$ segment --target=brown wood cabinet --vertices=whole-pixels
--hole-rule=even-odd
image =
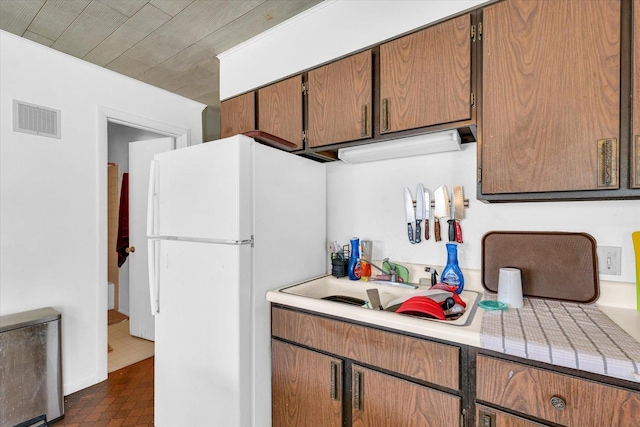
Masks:
[[[633,5],[633,50],[634,54],[633,61],[633,81],[632,128],[630,176],[630,188],[640,188],[640,0],[634,0]]]
[[[372,94],[373,66],[371,49],[309,71],[307,84],[308,120],[308,140],[310,148],[348,141],[371,138],[372,134],[371,118],[372,114]]]
[[[278,137],[295,144],[294,150],[302,149],[303,115],[302,75],[298,75],[262,88],[258,89],[258,124],[257,129]]]
[[[314,420],[321,411],[336,414],[336,395],[342,398],[343,414],[350,418],[342,420],[344,426],[393,426],[424,425],[444,427],[459,427],[463,404],[460,381],[460,347],[401,335],[363,326],[279,307],[272,307],[273,407],[274,425],[329,425],[300,420]],[[333,422],[335,416],[327,414],[327,422]],[[336,394],[336,384],[343,384],[340,392]]]
[[[592,198],[603,197],[592,192],[579,194],[533,195],[529,193],[570,192],[619,189],[620,185],[621,97],[621,2],[608,0],[575,1],[507,0],[486,7],[483,12],[482,80],[483,88],[482,114],[478,163],[479,199],[510,200],[510,196],[490,198],[490,195],[511,195],[529,192],[528,199],[565,198]]]
[[[342,361],[304,348],[272,339],[272,426],[287,427],[342,427]]]
[[[481,405],[476,405],[476,426],[479,427],[545,427],[545,424],[543,424],[531,421],[491,408]]]
[[[476,401],[498,406],[511,412],[515,412],[564,426],[637,426],[640,419],[640,393],[583,379],[493,357],[478,355],[476,362]],[[512,419],[501,424],[496,423],[494,427],[519,426],[524,424],[514,424]],[[478,425],[482,425],[483,418],[478,418]]]
[[[470,120],[472,116],[472,64],[471,15],[466,14],[386,43],[380,46],[380,133],[388,133],[440,124]]]
[[[255,102],[255,92],[250,92],[221,102],[220,111],[221,133],[221,138],[224,138],[256,129]]]

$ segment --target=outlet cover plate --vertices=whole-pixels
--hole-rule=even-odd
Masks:
[[[615,275],[621,275],[621,247],[598,246],[596,250],[598,258],[598,268],[600,274]]]

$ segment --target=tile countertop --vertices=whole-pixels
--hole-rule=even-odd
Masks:
[[[481,327],[484,310],[478,307],[471,322],[465,326],[458,326],[401,315],[391,312],[364,309],[360,307],[285,293],[280,291],[293,285],[292,284],[269,291],[265,298],[271,302],[365,323],[386,328],[407,332],[426,337],[440,339],[481,348]],[[635,284],[600,281],[600,296],[595,305],[634,339],[640,343],[640,313],[635,308]],[[480,270],[463,270],[465,281],[465,289],[483,294],[485,290],[482,285]],[[417,278],[428,276],[422,265],[401,263],[410,269],[410,282],[417,282]],[[347,278],[337,279],[329,275],[313,279],[319,281],[338,281],[350,282],[355,286],[369,287],[367,282],[351,281]],[[442,266],[435,266],[438,272],[442,270]]]

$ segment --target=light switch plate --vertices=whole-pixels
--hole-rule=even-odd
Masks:
[[[598,258],[598,268],[600,274],[615,275],[621,275],[621,247],[598,246],[596,250]]]

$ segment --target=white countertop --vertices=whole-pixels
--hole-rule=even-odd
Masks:
[[[288,285],[269,291],[265,297],[271,302],[333,316],[409,333],[430,338],[440,339],[481,348],[481,327],[484,310],[478,307],[470,323],[465,326],[458,326],[439,321],[428,320],[389,312],[368,309],[352,305],[286,293],[281,290],[293,286]],[[640,313],[629,305],[629,301],[635,302],[635,285],[615,282],[600,282],[600,297],[596,303],[597,307],[634,339],[640,343]],[[465,289],[483,294],[486,290],[482,287],[480,270],[463,270],[465,281]],[[347,277],[339,279],[328,275],[313,279],[315,285],[328,281],[339,281],[343,285],[366,288],[371,287],[371,283],[360,281],[350,281]],[[426,277],[423,265],[402,264],[409,268],[411,281],[419,281],[413,278]]]

